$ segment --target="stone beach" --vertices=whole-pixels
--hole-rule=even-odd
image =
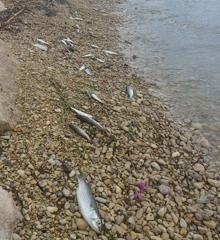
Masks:
[[[21,113],[19,122],[13,131],[5,133],[0,142],[0,184],[12,191],[14,199],[23,217],[15,229],[14,239],[35,240],[67,240],[71,239],[126,240],[145,239],[156,240],[181,239],[204,240],[220,239],[220,171],[209,171],[207,163],[202,158],[208,151],[208,144],[195,128],[190,127],[183,123],[177,123],[170,117],[167,107],[157,98],[150,94],[148,80],[140,78],[134,70],[129,67],[119,49],[128,43],[122,43],[116,28],[123,20],[113,7],[121,1],[107,0],[77,0],[71,1],[65,0],[41,1],[30,1],[26,11],[13,22],[1,30],[1,40],[10,44],[11,50],[18,62],[17,71],[17,82],[19,90],[17,101],[17,107]],[[90,184],[99,209],[105,223],[105,231],[100,236],[91,230],[82,218],[77,205],[76,196],[77,181],[76,174],[84,174]],[[108,131],[101,131],[79,120],[74,112],[70,110],[70,106],[91,114]],[[72,121],[91,137],[91,143],[78,135],[68,127]],[[33,46],[39,37],[48,43],[48,51],[43,51]],[[142,181],[145,183],[146,189],[140,192],[142,200],[134,200],[135,194],[140,191],[135,184]],[[131,86],[137,91],[134,100],[128,100],[126,89],[127,84]],[[68,51],[62,42],[63,38],[70,38],[74,44],[74,51]],[[90,93],[94,93],[103,101],[103,105],[90,97]],[[11,7],[13,1],[4,1],[6,7]],[[91,71],[78,71],[83,65]],[[109,54],[103,50],[115,51],[118,55]],[[82,57],[90,53],[93,57]]]

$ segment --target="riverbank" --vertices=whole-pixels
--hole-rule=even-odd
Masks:
[[[9,42],[20,63],[17,78],[20,92],[16,103],[23,113],[20,122],[11,134],[1,142],[3,150],[0,181],[2,186],[9,186],[13,191],[24,218],[15,231],[21,239],[171,239],[218,239],[220,230],[219,219],[219,190],[220,186],[219,173],[207,172],[207,165],[203,163],[202,154],[206,147],[204,141],[195,138],[191,130],[174,122],[167,117],[166,109],[160,101],[149,93],[149,85],[135,74],[125,62],[117,46],[120,39],[116,30],[116,25],[120,24],[120,17],[111,12],[116,1],[56,1],[46,4],[42,1],[27,7],[31,8],[0,32],[2,40]],[[105,221],[106,231],[103,235],[98,236],[84,223],[78,210],[75,197],[77,185],[76,175],[81,172],[85,173],[95,196],[99,198],[98,207]],[[107,134],[81,123],[69,109],[69,105],[94,115],[100,123],[109,130]],[[68,124],[72,121],[84,129],[92,138],[91,144],[70,130]],[[125,91],[127,85],[131,85],[138,91],[134,101],[128,101]],[[47,53],[33,46],[38,37],[49,43]],[[61,41],[64,37],[74,41],[74,52],[68,52]],[[100,104],[89,97],[87,92],[95,92],[103,100],[104,104]],[[147,189],[137,195],[138,189],[134,185],[143,180]],[[118,53],[118,55],[107,55],[103,50],[110,50]],[[91,74],[79,70],[84,64]],[[142,201],[134,200],[134,196],[142,198]],[[92,57],[82,57],[88,54],[96,54]]]

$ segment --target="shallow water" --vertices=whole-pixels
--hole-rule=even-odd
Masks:
[[[129,58],[132,65],[145,75],[146,79],[152,80],[159,86],[159,90],[156,90],[157,94],[161,96],[169,102],[172,111],[177,117],[185,119],[190,119],[194,122],[198,122],[203,124],[202,133],[206,135],[214,148],[212,150],[212,161],[220,163],[219,153],[220,145],[220,13],[220,0],[214,0],[209,1],[204,0],[126,0],[128,1],[120,6],[120,10],[128,16],[127,21],[120,30],[122,34],[122,39],[132,42],[125,51],[125,55]]]

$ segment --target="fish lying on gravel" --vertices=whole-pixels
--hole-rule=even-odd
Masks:
[[[92,118],[84,115],[81,115],[77,114],[78,118],[82,121],[94,126],[98,128],[99,130],[106,131],[107,129],[102,126],[102,125]]]
[[[87,75],[91,76],[92,74],[91,70],[88,68],[87,68],[84,70]]]
[[[84,19],[77,17],[70,17],[71,20],[77,20],[82,21]]]
[[[37,39],[37,41],[39,44],[48,45],[50,44],[42,39]]]
[[[95,54],[94,54],[90,53],[92,54],[87,54],[81,57],[84,58],[95,58]]]
[[[85,220],[92,229],[98,233],[101,233],[103,229],[103,221],[100,215],[97,207],[96,202],[92,194],[91,188],[89,184],[86,181],[84,177],[80,176],[78,176],[78,186],[76,194],[80,212]]]
[[[69,123],[69,127],[73,130],[78,134],[89,141],[90,143],[91,141],[91,139],[87,133],[79,127],[72,123],[70,125]]]
[[[86,70],[84,69],[86,68],[84,64],[79,68],[79,72],[80,71]]]
[[[128,97],[130,100],[133,99],[134,95],[134,90],[131,86],[127,86],[126,89],[126,90]]]
[[[67,39],[63,39],[62,42],[65,46],[68,51],[74,51],[74,42],[69,38],[65,38]]]
[[[103,102],[96,94],[92,93],[91,96],[92,98],[100,103],[104,103]]]
[[[48,49],[48,47],[42,44],[38,43],[32,45],[35,46],[37,48],[38,48],[43,51],[47,51]]]
[[[91,47],[94,48],[99,49],[100,47],[94,44],[92,44]]]
[[[106,50],[102,50],[107,54],[112,55],[116,55],[117,57],[118,53],[112,51]]]
[[[75,112],[76,114],[77,112],[77,115],[81,116],[85,116],[89,118],[93,118],[94,117],[90,114],[88,114],[84,112],[79,110],[72,107],[71,106],[71,110]]]

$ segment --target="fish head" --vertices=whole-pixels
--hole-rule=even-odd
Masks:
[[[96,217],[91,219],[91,226],[97,233],[101,233],[103,229],[103,220],[99,217],[98,216]]]
[[[98,233],[101,233],[103,229],[104,224],[103,220],[100,215],[98,211],[97,210],[97,209],[92,208],[90,214],[90,222],[89,224],[92,228],[94,230]]]

